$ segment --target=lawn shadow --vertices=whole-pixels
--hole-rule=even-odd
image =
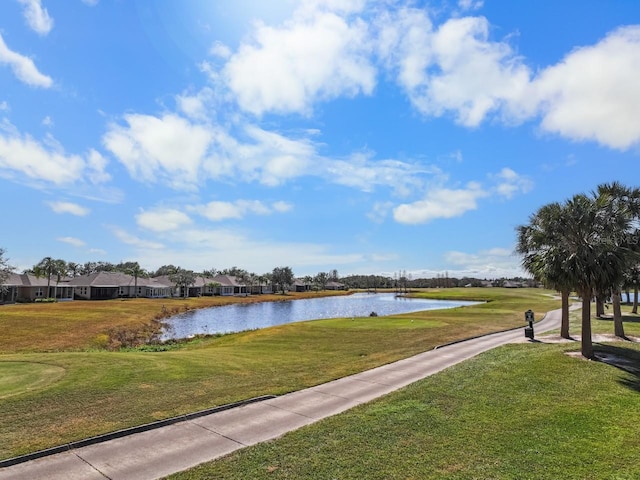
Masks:
[[[624,314],[623,313],[622,318],[623,323],[640,323],[640,315],[628,314]],[[613,315],[603,315],[605,316],[595,317],[595,319],[602,321],[613,321]]]
[[[631,375],[626,376],[618,380],[621,384],[640,393],[640,351],[624,347],[611,345],[598,344],[594,345],[595,353],[595,358],[599,361],[615,367]]]

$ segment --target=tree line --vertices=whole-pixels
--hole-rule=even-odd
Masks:
[[[617,182],[599,185],[596,190],[586,194],[578,194],[562,202],[553,202],[543,206],[529,217],[529,223],[517,227],[517,252],[521,255],[523,268],[547,286],[561,292],[562,312],[561,336],[569,339],[569,295],[574,291],[582,298],[581,326],[581,354],[589,359],[594,356],[591,328],[591,301],[596,300],[596,315],[600,317],[604,314],[604,300],[611,297],[613,307],[614,335],[625,338],[621,312],[621,291],[623,287],[632,285],[636,298],[634,308],[637,313],[637,299],[640,282],[640,189],[627,187]]]

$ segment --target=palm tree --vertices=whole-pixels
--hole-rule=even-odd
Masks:
[[[523,268],[533,275],[535,279],[542,282],[549,287],[558,290],[561,294],[562,307],[561,324],[561,337],[569,339],[569,296],[572,289],[574,279],[567,270],[564,263],[568,255],[568,248],[567,241],[563,236],[563,206],[556,202],[542,207],[530,217],[530,224],[517,227],[518,237],[516,251],[523,256],[522,262]]]
[[[135,298],[138,298],[138,277],[146,278],[149,276],[148,272],[140,266],[138,262],[134,262],[126,269],[126,273],[134,277],[134,286]]]
[[[618,249],[618,254],[627,257],[624,265],[607,269],[601,288],[605,291],[611,291],[613,306],[614,330],[615,336],[625,338],[620,304],[621,291],[628,269],[628,265],[637,263],[638,259],[637,246],[634,240],[637,233],[636,221],[640,216],[640,190],[628,188],[617,182],[599,185],[594,195],[600,201],[605,213],[603,221],[611,246]]]
[[[562,204],[555,203],[543,207],[532,217],[529,225],[518,228],[518,242],[517,251],[523,255],[523,266],[535,276],[557,288],[575,289],[582,298],[582,341],[581,350],[584,357],[593,358],[591,323],[591,300],[596,292],[604,292],[623,282],[621,275],[630,258],[630,250],[623,242],[630,226],[631,218],[617,201],[604,187],[600,193],[589,196],[582,194],[576,195]]]
[[[612,198],[608,195],[576,195],[566,203],[567,215],[565,219],[567,227],[569,242],[571,249],[567,264],[568,269],[575,275],[575,286],[583,300],[582,323],[582,355],[588,358],[593,358],[593,349],[591,340],[590,301],[595,292],[602,292],[621,283],[622,273],[630,258],[630,251],[624,243],[623,239],[630,224],[629,217],[612,208]]]
[[[50,285],[52,276],[56,276],[59,283],[60,278],[66,274],[66,261],[59,259],[54,259],[51,257],[46,257],[33,267],[33,271],[36,276],[40,278],[47,276],[47,297],[51,298],[51,289]],[[57,283],[56,288],[57,290]]]

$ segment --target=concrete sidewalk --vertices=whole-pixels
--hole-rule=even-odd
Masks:
[[[436,373],[448,367],[503,344],[526,341],[523,328],[468,340],[445,346],[390,364],[324,384],[278,397],[171,425],[7,467],[0,469],[0,479],[31,480],[42,479],[59,480],[147,480],[156,479],[221,457],[241,448],[279,437],[286,433],[374,399]],[[536,335],[559,327],[561,315],[559,310],[553,310],[534,326]]]

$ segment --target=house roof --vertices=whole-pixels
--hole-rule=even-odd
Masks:
[[[8,278],[3,284],[7,286],[24,287],[34,286],[39,287],[41,286],[46,287],[48,283],[47,277],[38,277],[32,274],[22,273],[24,274],[10,273]],[[62,278],[59,283],[56,277],[52,276],[49,283],[51,287],[58,286],[69,286],[69,278]]]
[[[238,281],[237,277],[226,275],[217,275],[213,277],[208,277],[198,276],[195,278],[195,282],[190,286],[195,287],[203,287],[209,284],[214,283],[220,284],[222,286],[244,286],[245,284]],[[151,280],[156,280],[162,283],[173,286],[176,285],[170,279],[168,275],[157,277]]]
[[[240,282],[237,277],[228,275],[216,275],[211,281],[219,283],[224,286],[245,286],[245,283]]]
[[[128,287],[136,285],[136,277],[120,272],[98,272],[93,274],[71,278],[68,284],[72,286],[109,287]],[[139,287],[144,286],[156,288],[171,288],[172,284],[156,278],[137,277],[137,283]]]

